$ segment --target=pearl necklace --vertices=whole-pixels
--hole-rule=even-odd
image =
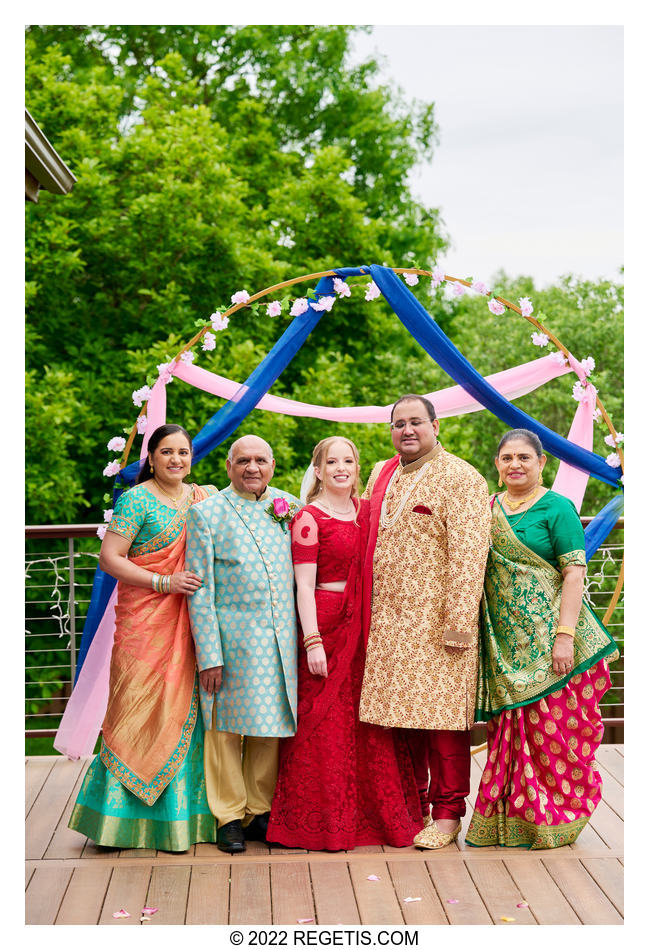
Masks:
[[[392,515],[387,515],[387,503],[389,494],[401,473],[398,467],[389,483],[381,506],[380,519],[380,526],[386,528],[390,528],[396,523],[403,511],[410,497],[421,480],[428,470],[434,460],[430,460],[422,466],[408,489]]]
[[[351,507],[344,511],[336,510],[325,498],[323,494],[317,500],[327,508],[330,513],[333,512],[340,515],[346,515],[355,514],[356,509],[353,503],[350,498]]]

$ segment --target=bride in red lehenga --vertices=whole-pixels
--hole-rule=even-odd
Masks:
[[[408,751],[402,736],[388,729],[358,721],[358,711],[366,651],[361,632],[361,575],[368,534],[369,502],[358,499],[359,463],[355,443],[335,436],[322,441],[315,447],[312,462],[316,479],[305,506],[291,522],[293,560],[297,585],[297,608],[305,645],[298,651],[298,720],[296,736],[280,741],[279,773],[266,837],[267,841],[312,850],[350,850],[359,845],[382,844],[408,846],[422,825],[418,793]]]

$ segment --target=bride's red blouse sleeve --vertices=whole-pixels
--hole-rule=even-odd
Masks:
[[[317,521],[307,508],[303,508],[293,518],[291,524],[291,537],[292,541],[291,545],[293,564],[305,563],[316,563],[318,558],[319,542]]]

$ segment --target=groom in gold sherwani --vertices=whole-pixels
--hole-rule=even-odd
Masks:
[[[440,427],[433,405],[426,398],[411,394],[401,397],[392,408],[391,433],[398,456],[377,464],[371,474],[365,494],[371,501],[370,537],[365,568],[366,583],[372,583],[371,617],[367,609],[364,618],[368,646],[360,707],[361,720],[385,726],[406,728],[416,776],[424,775],[425,827],[414,840],[419,847],[436,849],[451,843],[459,833],[470,781],[470,729],[473,723],[478,660],[478,619],[489,540],[491,515],[486,480],[467,462],[445,451],[437,439]],[[425,791],[428,770],[431,782]]]

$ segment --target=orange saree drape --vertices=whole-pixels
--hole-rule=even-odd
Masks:
[[[186,596],[178,594],[163,594],[119,582],[115,619],[115,637],[111,660],[108,708],[102,727],[103,735],[101,758],[107,769],[127,788],[147,804],[153,804],[180,768],[187,753],[197,716],[198,694],[195,687],[196,661],[190,627]],[[129,558],[132,562],[150,571],[165,574],[185,570],[185,512],[178,512],[159,538],[162,547]],[[209,494],[196,484],[193,502],[202,501]]]

